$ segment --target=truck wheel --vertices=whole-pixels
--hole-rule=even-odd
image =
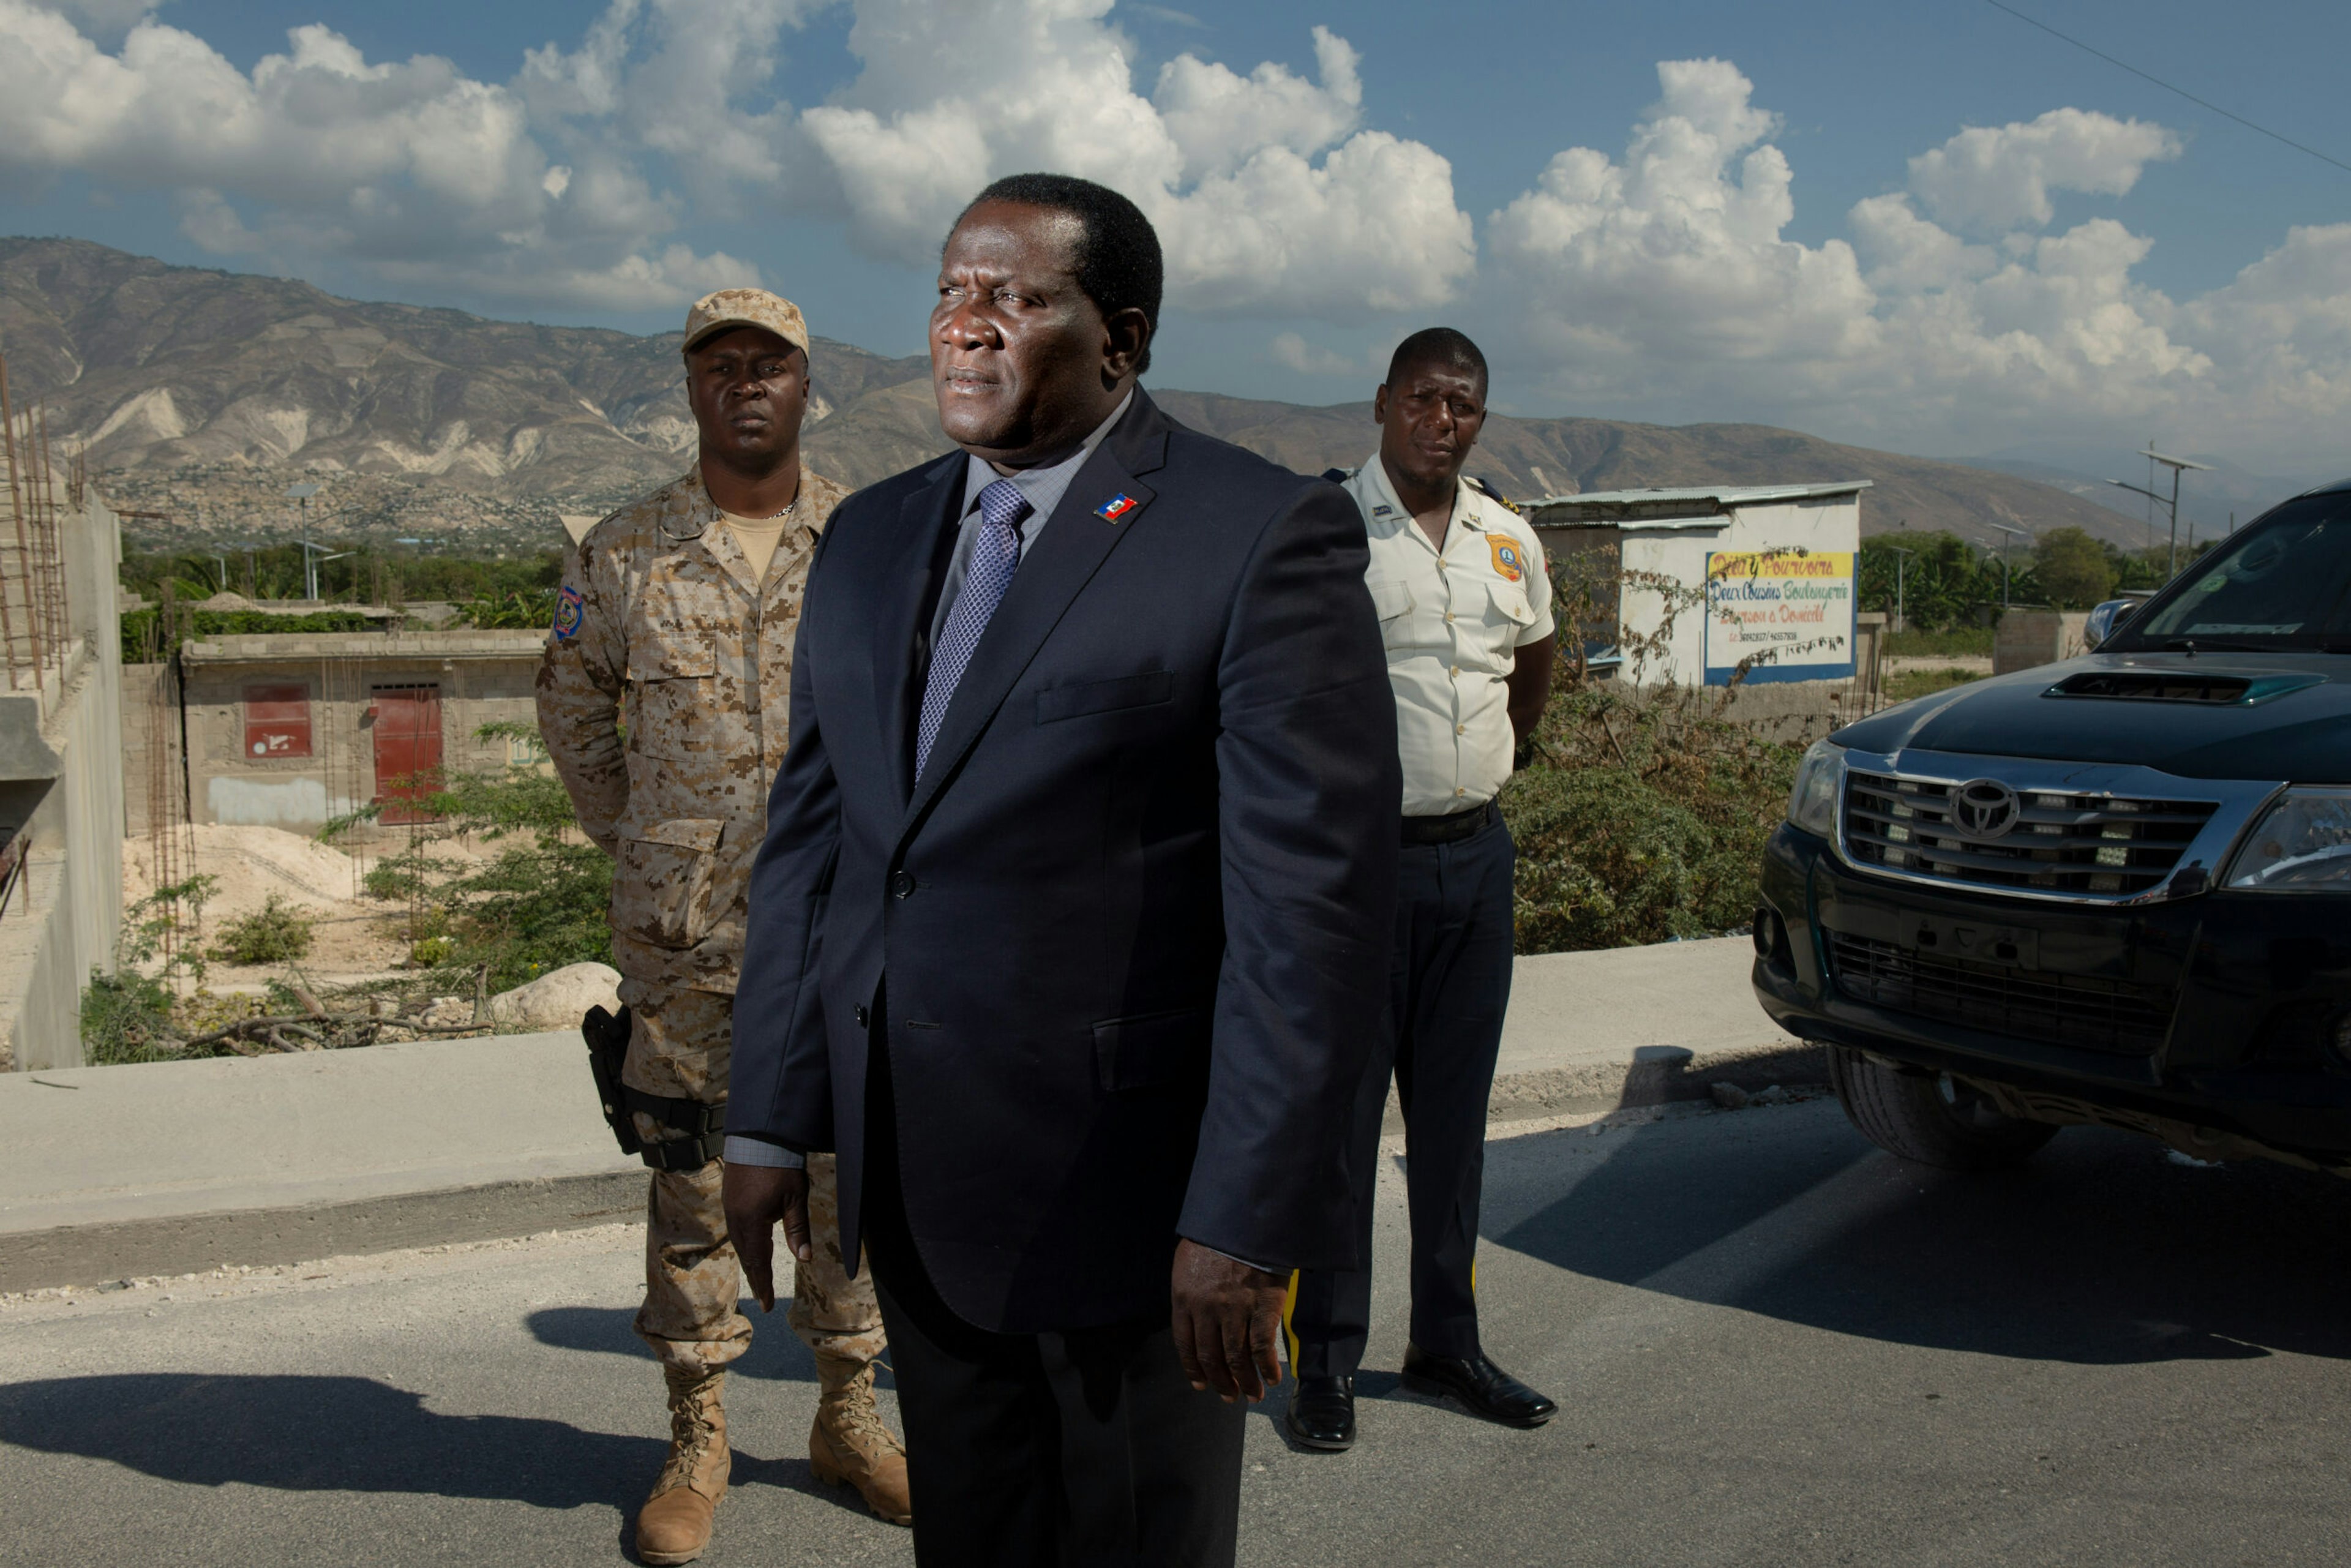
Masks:
[[[1878,1062],[1850,1047],[1826,1045],[1831,1082],[1850,1121],[1867,1138],[1897,1157],[1931,1166],[1961,1171],[1985,1171],[2018,1165],[2048,1142],[2058,1128],[2002,1114],[1980,1095],[1945,1074],[1908,1073]]]

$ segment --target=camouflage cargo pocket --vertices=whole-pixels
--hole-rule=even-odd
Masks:
[[[726,717],[716,709],[716,659],[710,636],[674,632],[664,636],[632,636],[629,653],[630,747],[648,757],[714,762]]]
[[[694,946],[707,935],[714,922],[715,859],[725,824],[719,820],[678,819],[622,830],[613,886],[611,920],[620,933],[655,946],[684,948]]]

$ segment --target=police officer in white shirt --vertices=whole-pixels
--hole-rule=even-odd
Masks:
[[[1461,476],[1485,418],[1489,371],[1482,352],[1458,330],[1433,327],[1398,346],[1373,405],[1381,449],[1353,476],[1336,475],[1359,502],[1370,540],[1368,584],[1381,622],[1395,702],[1404,786],[1400,827],[1404,850],[1391,971],[1393,1030],[1360,1090],[1352,1150],[1361,1267],[1350,1272],[1301,1271],[1289,1317],[1295,1382],[1285,1423],[1301,1445],[1342,1451],[1354,1443],[1353,1381],[1369,1333],[1373,1205],[1380,1133],[1391,1070],[1397,1084],[1407,1130],[1412,1312],[1402,1381],[1414,1391],[1449,1397],[1481,1417],[1517,1427],[1541,1426],[1557,1406],[1495,1365],[1480,1347],[1473,1289],[1486,1114],[1512,973],[1514,849],[1494,800],[1512,771],[1515,747],[1532,733],[1545,706],[1556,641],[1544,556],[1531,527],[1479,484]]]

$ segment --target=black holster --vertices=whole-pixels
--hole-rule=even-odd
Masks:
[[[725,1106],[684,1098],[653,1095],[624,1085],[622,1075],[632,1024],[631,1009],[624,1005],[616,1017],[601,1007],[590,1008],[581,1025],[602,1113],[623,1154],[640,1155],[650,1168],[674,1172],[695,1172],[720,1155],[724,1141]],[[647,1144],[638,1134],[633,1117],[639,1113],[680,1136]]]

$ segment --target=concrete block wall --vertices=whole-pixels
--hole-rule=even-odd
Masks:
[[[2078,656],[2085,651],[2084,634],[2088,612],[2011,609],[2001,615],[1995,636],[1993,674],[2003,674]]]

